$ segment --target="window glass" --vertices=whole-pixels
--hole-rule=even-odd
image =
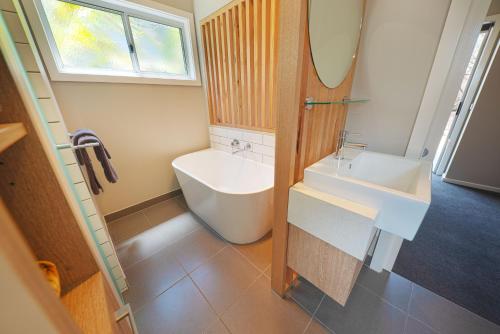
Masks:
[[[140,70],[146,72],[157,72],[180,75],[187,74],[184,56],[181,29],[174,27],[133,17],[129,17],[130,23]]]
[[[65,70],[69,69],[90,70],[134,71],[121,15],[115,13],[71,3],[55,0],[42,0],[42,4],[59,53],[60,59]]]

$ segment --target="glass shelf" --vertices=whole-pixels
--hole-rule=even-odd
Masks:
[[[365,103],[369,101],[369,99],[365,98],[345,98],[341,100],[335,101],[322,101],[324,102],[319,101],[315,101],[311,98],[307,98],[305,102],[304,103],[305,105],[311,107],[314,105],[337,105],[350,104],[361,103]]]

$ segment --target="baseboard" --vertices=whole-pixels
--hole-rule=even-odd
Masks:
[[[168,193],[158,196],[140,203],[131,206],[112,213],[108,214],[104,216],[105,221],[108,222],[113,221],[128,215],[135,213],[153,205],[157,204],[161,202],[181,195],[183,190],[178,189]]]
[[[445,182],[454,184],[468,187],[497,193],[500,193],[500,188],[486,185],[480,184],[464,181],[444,177],[441,179]]]

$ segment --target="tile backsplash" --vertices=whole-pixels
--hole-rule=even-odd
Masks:
[[[273,133],[261,132],[244,129],[224,127],[220,126],[209,126],[211,148],[218,149],[230,153],[232,152],[231,143],[234,139],[239,140],[241,149],[248,143],[252,146],[249,150],[240,152],[235,154],[241,157],[270,165],[274,165],[275,147],[275,136]]]

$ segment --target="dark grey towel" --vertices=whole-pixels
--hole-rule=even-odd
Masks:
[[[72,141],[74,146],[92,143],[98,143],[99,145],[94,147],[94,152],[102,167],[107,180],[112,183],[116,183],[118,179],[116,172],[113,167],[110,160],[111,156],[101,141],[97,136],[94,131],[87,129],[79,129],[72,136]],[[91,160],[85,148],[83,148],[74,150],[79,164],[85,166],[89,180],[90,185],[93,193],[97,195],[103,190],[97,178],[91,162]]]

